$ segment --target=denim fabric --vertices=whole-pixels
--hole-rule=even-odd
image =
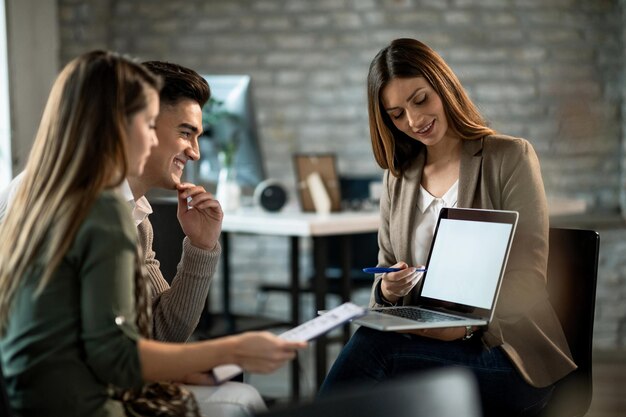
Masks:
[[[541,411],[551,396],[553,386],[542,388],[536,388],[528,384],[519,374],[501,348],[488,349],[481,343],[479,335],[467,341],[459,341],[445,342],[414,335],[391,332],[383,332],[361,327],[356,332],[341,352],[323,383],[318,396],[325,397],[359,385],[368,388],[395,377],[437,367],[458,366],[468,368],[475,374],[479,387],[483,411],[485,416],[511,417],[516,416],[533,416]]]

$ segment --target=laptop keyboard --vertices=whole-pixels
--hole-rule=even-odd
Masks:
[[[391,315],[409,319],[421,322],[429,322],[452,321],[462,321],[462,318],[436,313],[436,312],[408,307],[398,307],[400,308],[382,309],[373,309],[371,310]]]

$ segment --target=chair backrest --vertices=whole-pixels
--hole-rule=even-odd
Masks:
[[[354,389],[323,398],[311,403],[305,403],[260,414],[259,417],[345,417],[349,416],[368,417],[390,416],[395,417],[478,417],[482,415],[477,385],[474,375],[465,368],[450,367],[426,371],[363,390]]]
[[[583,416],[589,408],[592,395],[592,345],[599,248],[599,236],[597,232],[590,230],[551,228],[550,235],[548,269],[548,290],[551,302],[560,320],[572,354],[579,368],[557,383],[553,396],[544,414],[548,416]]]
[[[149,218],[153,229],[153,243],[152,247],[160,264],[160,269],[164,277],[170,284],[177,272],[177,267],[182,255],[182,245],[185,235],[177,219],[177,202],[155,199],[150,201],[153,211]]]

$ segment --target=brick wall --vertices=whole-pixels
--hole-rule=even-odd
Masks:
[[[365,101],[365,81],[369,63],[377,51],[395,37],[416,37],[442,53],[493,126],[502,132],[530,139],[540,156],[548,196],[584,199],[590,210],[618,212],[624,186],[622,131],[625,125],[622,104],[626,91],[623,80],[624,35],[624,0],[236,0],[224,1],[106,0],[58,0],[61,38],[61,59],[63,63],[81,52],[97,47],[118,50],[146,59],[163,59],[186,65],[204,73],[251,73],[266,165],[270,176],[293,184],[292,167],[285,163],[293,152],[321,151],[337,153],[340,173],[371,174],[380,172],[371,156]],[[625,251],[623,230],[609,230],[603,244],[603,263],[600,276],[598,346],[626,348],[626,311],[609,312],[605,305],[625,304],[626,296],[623,267],[617,266]],[[279,267],[265,278],[286,282],[286,245],[282,239],[238,237],[234,242],[239,266],[259,257],[261,241],[269,255],[276,254]],[[256,276],[249,271],[235,275],[238,308],[253,310]]]

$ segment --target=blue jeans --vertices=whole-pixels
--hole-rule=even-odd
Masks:
[[[536,388],[528,384],[519,374],[501,348],[486,349],[482,344],[478,335],[467,341],[456,341],[446,342],[418,336],[393,332],[382,332],[362,327],[355,333],[337,358],[320,389],[318,397],[325,397],[357,385],[368,388],[398,376],[414,373],[431,368],[450,366],[460,366],[470,369],[476,376],[480,392],[482,407],[485,416],[534,416],[542,410],[552,394],[553,386],[542,388]]]

